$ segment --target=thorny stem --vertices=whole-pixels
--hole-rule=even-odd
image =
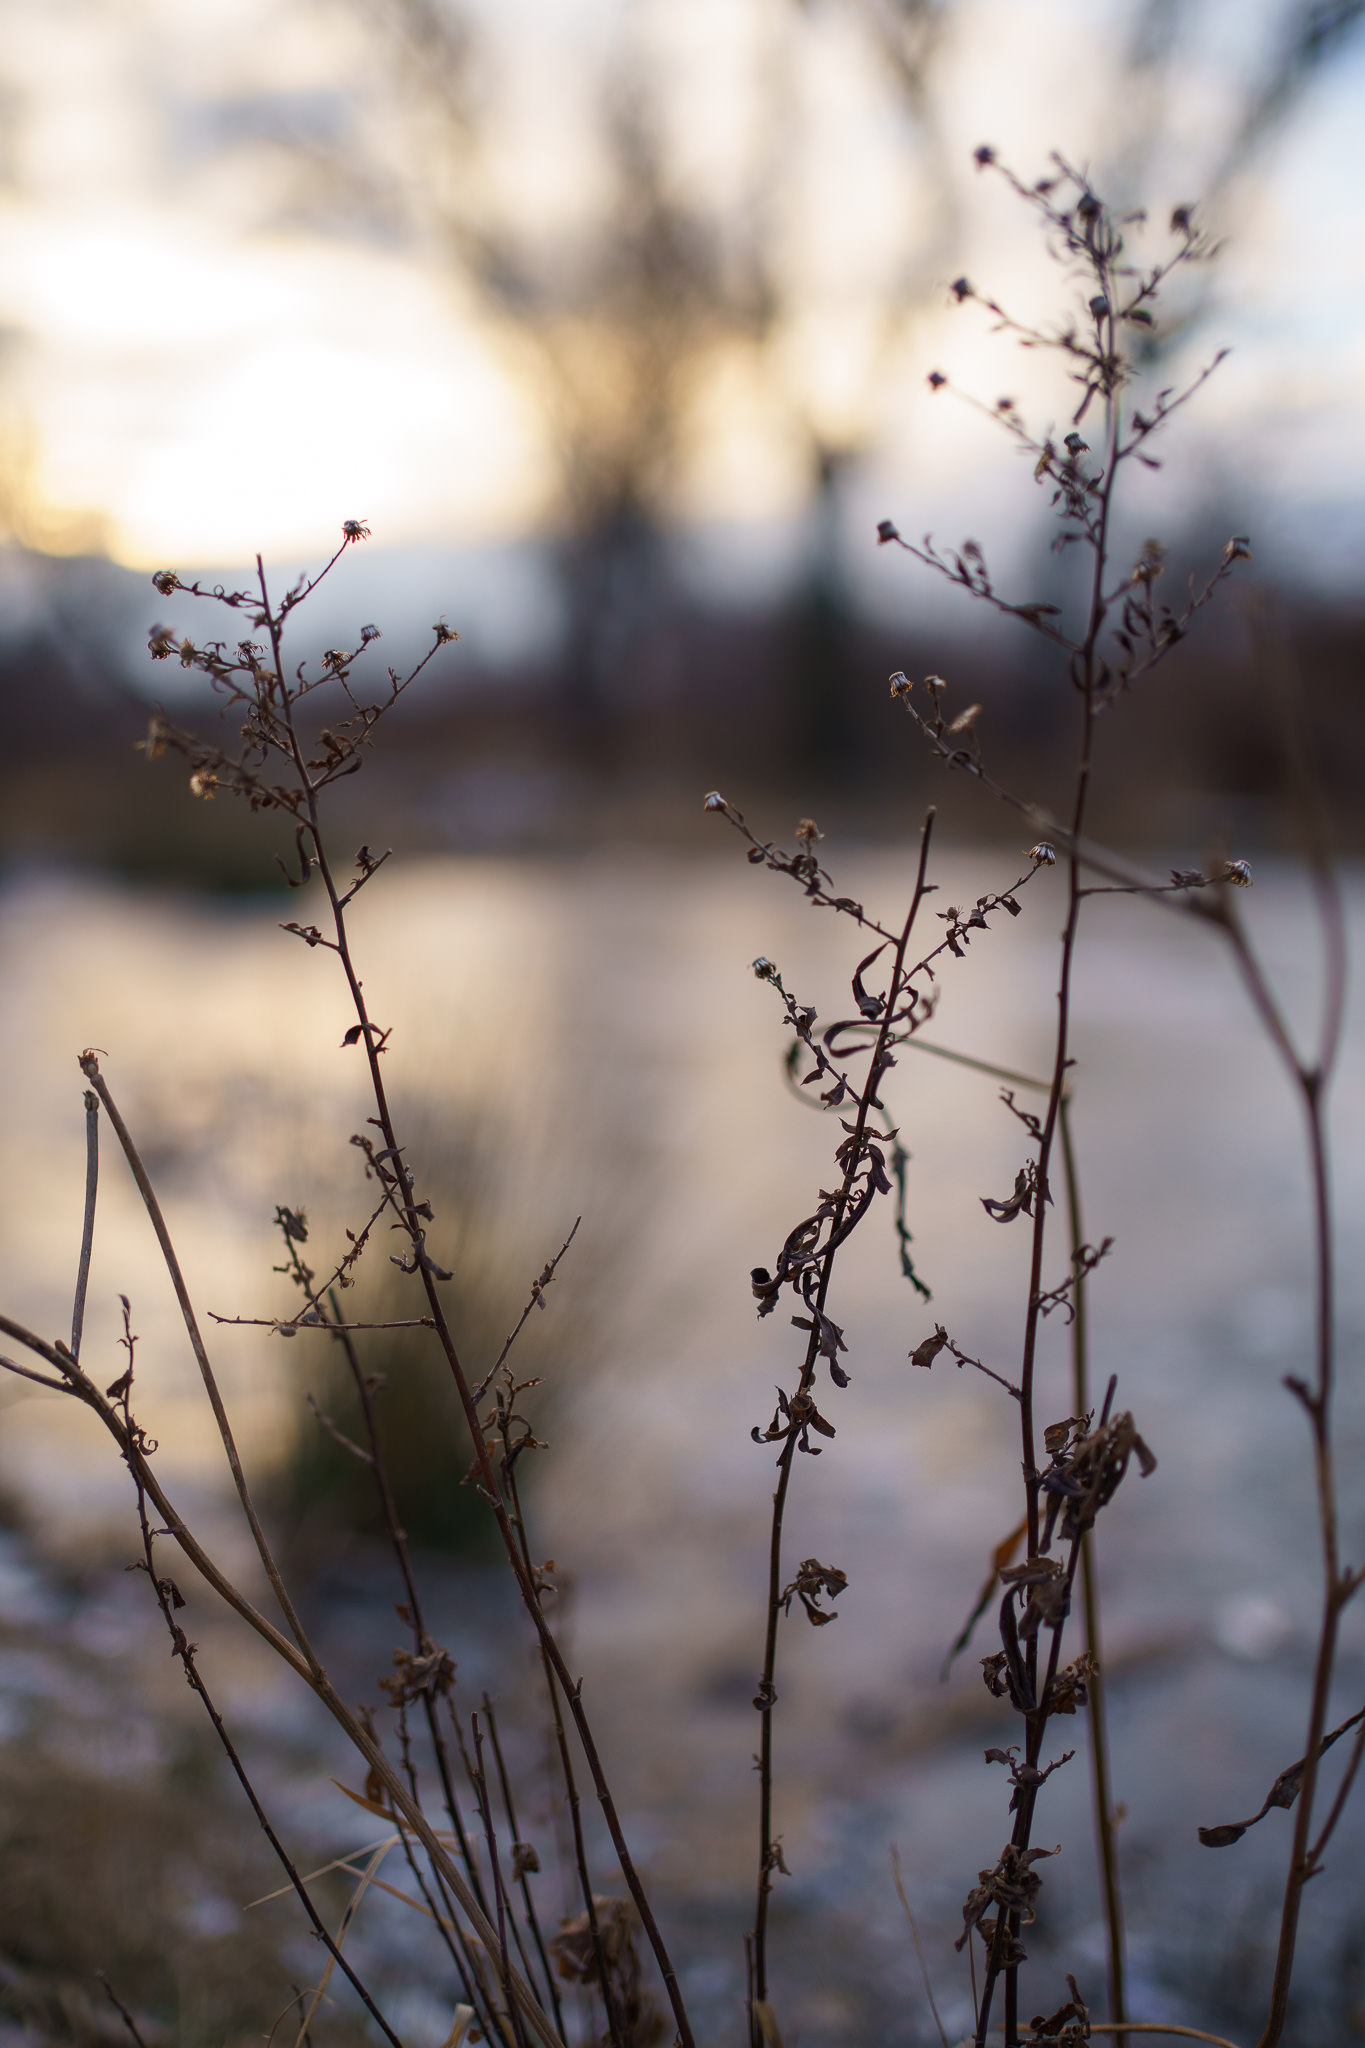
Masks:
[[[779,1620],[781,1615],[783,1525],[799,1431],[794,1426],[786,1437],[779,1458],[770,1529],[768,1587],[763,1668],[755,1703],[760,1713],[759,1865],[753,1941],[753,1990],[750,2002],[750,2031],[753,2048],[762,2048],[762,2033],[755,2007],[767,2002],[767,1943],[768,1903],[780,1848],[772,1833],[773,1764],[773,1715]],[[883,1074],[883,1063],[900,993],[906,950],[926,889],[927,863],[935,813],[929,809],[922,831],[915,885],[907,917],[896,944],[885,1009],[871,1053],[866,1080],[860,1096],[842,1188],[831,1218],[830,1241],[826,1248],[806,1355],[801,1368],[798,1391],[805,1393],[813,1383],[821,1338],[819,1316],[825,1306],[837,1251],[837,1241],[855,1174],[860,1167],[862,1140]]]
[[[1124,1929],[1109,1756],[1106,1701],[1101,1651],[1100,1609],[1095,1554],[1095,1531],[1093,1527],[1081,1537],[1080,1567],[1085,1648],[1093,1664],[1087,1684],[1092,1776],[1092,1806],[1105,1907],[1107,1976],[1111,2019],[1120,2025],[1126,2022]],[[1079,1176],[1071,1127],[1069,1096],[1063,1096],[1059,1123],[1075,1281],[1072,1296],[1073,1412],[1079,1418],[1089,1411],[1089,1357],[1088,1278],[1080,1256],[1084,1238]]]
[[[398,1140],[380,1067],[381,1041],[368,1011],[350,951],[345,911],[331,868],[320,823],[316,786],[309,773],[297,735],[281,649],[282,625],[271,606],[259,556],[257,566],[265,624],[270,634],[281,725],[285,731],[304,798],[313,860],[326,892],[332,916],[336,950],[348,985],[367,1062],[379,1127],[392,1157],[401,1197],[401,1209],[439,1341],[447,1359],[473,1447],[479,1489],[493,1513],[520,1595],[573,1719],[620,1866],[661,1973],[683,2048],[696,2048],[673,1963],[629,1849],[581,1698],[581,1681],[573,1680],[541,1606],[504,1502],[467,1375],[464,1371],[427,1258],[412,1177]]]

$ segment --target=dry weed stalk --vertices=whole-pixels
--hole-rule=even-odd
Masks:
[[[431,1247],[434,1208],[418,1187],[386,1093],[383,1062],[393,1028],[370,1015],[351,946],[347,909],[390,857],[362,846],[343,876],[323,829],[326,792],[361,767],[375,727],[454,634],[440,621],[424,659],[366,691],[356,675],[379,633],[290,667],[283,646],[293,614],[367,528],[350,520],[331,562],[276,601],[259,560],[253,589],[200,588],[164,570],[153,581],[243,614],[249,631],[231,645],[152,630],[151,655],[199,672],[240,727],[235,748],[153,718],[145,751],[183,757],[195,795],[234,794],[293,828],[289,888],[322,893],[321,923],[288,920],[282,929],[335,959],[355,1015],[343,1041],[366,1066],[374,1114],[352,1139],[370,1195],[345,1244],[319,1260],[301,1212],[276,1211],[297,1307],[283,1318],[228,1317],[339,1346],[359,1402],[363,1442],[318,1410],[319,1423],[370,1472],[401,1582],[406,1639],[384,1679],[391,1751],[372,1712],[346,1705],[309,1638],[258,1513],[199,1322],[144,1161],[93,1052],[83,1053],[89,1170],[69,1345],[0,1319],[33,1362],[0,1364],[93,1410],[115,1442],[132,1478],[145,1571],[188,1682],[198,1695],[329,1961],[320,1985],[300,1999],[302,2042],[333,1970],[346,1976],[386,2039],[399,2039],[343,1949],[362,1898],[378,1888],[426,1916],[444,1945],[460,1996],[447,2048],[483,2038],[510,2048],[565,2048],[564,1982],[590,1987],[609,2048],[656,2048],[668,2024],[641,1976],[640,1935],[654,1953],[682,2048],[694,2039],[669,1952],[628,1848],[583,1700],[551,1621],[556,1567],[537,1560],[518,1481],[522,1457],[539,1446],[509,1354],[573,1239],[545,1264],[499,1357],[477,1378],[458,1356],[440,1288],[450,1276]],[[744,838],[749,861],[793,878],[810,902],[851,920],[869,947],[851,972],[852,1013],[823,1027],[766,957],[752,967],[780,1002],[792,1089],[839,1124],[831,1181],[750,1281],[762,1317],[790,1296],[800,1355],[756,1443],[778,1446],[756,1708],[760,1716],[757,1889],[748,1950],[750,2048],[781,2048],[770,1955],[770,1898],[785,1861],[776,1822],[779,1625],[797,1603],[813,1627],[826,1627],[848,1582],[842,1568],[807,1556],[792,1571],[784,1543],[798,1456],[819,1456],[837,1428],[819,1404],[850,1385],[834,1293],[841,1251],[881,1197],[892,1197],[901,1273],[925,1301],[906,1215],[907,1159],[888,1100],[888,1077],[905,1049],[957,1060],[998,1081],[1026,1153],[1009,1192],[981,1200],[1002,1227],[1027,1218],[1031,1247],[1018,1362],[1007,1369],[968,1355],[940,1322],[908,1354],[921,1369],[945,1355],[987,1377],[1016,1408],[1024,1485],[980,1598],[949,1658],[995,1604],[1001,1645],[982,1660],[986,1687],[1020,1715],[1020,1741],[986,1752],[1010,1779],[1010,1838],[966,1898],[959,1948],[984,1944],[975,2047],[985,2048],[1000,1990],[1006,2048],[1160,2032],[1213,2041],[1200,2031],[1127,2018],[1122,1920],[1103,1707],[1093,1527],[1133,1464],[1149,1472],[1155,1461],[1111,1380],[1096,1412],[1088,1353],[1087,1284],[1112,1244],[1086,1240],[1072,1131],[1072,992],[1083,905],[1096,894],[1147,894],[1223,936],[1303,1107],[1317,1226],[1316,1373],[1287,1382],[1310,1420],[1320,1509],[1325,1592],[1305,1749],[1250,1820],[1201,1831],[1209,1847],[1228,1847],[1271,1808],[1298,1806],[1264,2048],[1275,2048],[1284,2026],[1302,1891],[1320,1864],[1365,1751],[1365,1709],[1327,1731],[1341,1612],[1365,1576],[1340,1560],[1332,1431],[1333,1285],[1325,1100],[1338,1044],[1345,979],[1341,911],[1322,844],[1312,846],[1328,959],[1320,1041],[1301,1054],[1236,912],[1236,892],[1252,878],[1239,859],[1157,880],[1087,836],[1097,722],[1164,658],[1249,548],[1235,536],[1209,578],[1174,609],[1157,601],[1165,550],[1150,540],[1129,570],[1115,569],[1113,527],[1118,481],[1208,373],[1139,407],[1130,337],[1148,332],[1169,274],[1211,253],[1188,209],[1172,217],[1173,251],[1145,269],[1127,259],[1125,230],[1081,174],[1062,162],[1033,188],[1004,172],[1078,285],[1083,312],[1054,332],[1023,324],[961,278],[952,289],[1026,347],[1053,353],[1078,393],[1067,432],[1036,435],[1010,400],[992,410],[1053,497],[1059,550],[1086,560],[1077,613],[1000,594],[980,547],[906,543],[888,521],[878,534],[1055,648],[1077,708],[1073,795],[1064,826],[990,775],[977,731],[978,706],[950,716],[941,678],[890,683],[933,755],[1013,807],[1039,833],[1021,868],[970,906],[937,910],[932,942],[916,939],[929,897],[933,810],[925,818],[905,912],[884,918],[834,888],[812,819],[797,825],[795,854],[757,836],[719,792],[704,801]],[[490,1512],[539,1651],[581,1909],[548,1934],[532,1888],[541,1857],[517,1826],[517,1796],[491,1700],[469,1717],[458,1710],[454,1664],[429,1626],[385,1459],[379,1384],[363,1362],[367,1333],[401,1328],[428,1333],[452,1374],[469,1439],[469,1481]],[[125,1305],[126,1368],[103,1391],[80,1357],[96,1213],[100,1111],[115,1134],[157,1238],[279,1622],[242,1593],[168,1499],[134,1406],[135,1342]],[[203,1681],[178,1615],[184,1598],[157,1558],[166,1538],[326,1707],[364,1764],[364,1790],[349,1795],[385,1825],[381,1840],[334,1863],[357,1887],[338,1931],[324,1927],[303,1875],[269,1821]],[[1049,1724],[1085,1708],[1090,1720],[1095,1821],[1108,1933],[1109,2018],[1094,2018],[1074,1979],[1057,2010],[1021,2023],[1020,1972],[1048,1850],[1033,1841],[1042,1787],[1075,1751],[1043,1761]],[[1067,886],[1052,1064],[1042,1079],[974,1060],[920,1038],[956,962],[1060,865]],[[349,1319],[344,1299],[384,1227],[399,1239],[393,1261],[421,1293],[418,1313],[381,1323]],[[631,1897],[607,1898],[594,1888],[577,1778],[585,1767]],[[1071,1374],[1064,1397],[1040,1384],[1041,1323],[1054,1312],[1071,1324]],[[1044,1284],[1058,1154],[1067,1216],[1067,1272]],[[1321,1756],[1353,1731],[1349,1762],[1325,1819],[1315,1810]],[[1064,1663],[1064,1635],[1079,1575],[1084,1637]],[[401,1851],[413,1889],[380,1875],[391,1850]],[[1291,756],[1306,777],[1299,728]]]
[[[1037,219],[1074,289],[1075,309],[1056,330],[1025,323],[960,277],[953,298],[984,307],[997,330],[1056,359],[1075,392],[1067,429],[1036,432],[1011,398],[983,407],[1029,460],[1056,516],[1055,551],[1085,558],[1081,590],[1071,608],[1003,595],[975,541],[952,550],[908,541],[886,520],[877,536],[1049,643],[1075,696],[1077,732],[1069,816],[1064,826],[989,774],[977,729],[980,705],[950,712],[943,678],[892,676],[891,690],[941,763],[976,780],[1042,832],[1029,854],[1033,873],[1062,865],[1067,888],[1051,1071],[1045,1082],[967,1061],[1007,1082],[1001,1100],[1024,1128],[1026,1155],[1010,1192],[982,1204],[1001,1225],[1028,1218],[1032,1245],[1016,1379],[965,1355],[940,1323],[910,1354],[924,1368],[942,1352],[991,1375],[1017,1404],[1023,1479],[1022,1519],[996,1550],[988,1583],[953,1653],[996,1599],[1001,1647],[982,1660],[986,1687],[1020,1714],[1022,1742],[986,1751],[1010,1776],[1011,1837],[967,1897],[959,1950],[979,1937],[986,1946],[974,2041],[985,2048],[1002,1978],[1006,2048],[1020,2048],[1021,1933],[1033,1920],[1047,1850],[1032,1839],[1043,1785],[1075,1752],[1042,1760],[1050,1721],[1089,1708],[1092,1787],[1108,1946],[1109,2028],[1128,2032],[1122,1918],[1103,1700],[1092,1527],[1134,1460],[1146,1474],[1156,1462],[1110,1382],[1097,1418],[1090,1391],[1085,1287],[1112,1242],[1086,1243],[1068,1109],[1074,1083],[1072,996],[1082,905],[1095,894],[1147,894],[1201,919],[1229,941],[1253,1003],[1303,1104],[1314,1202],[1317,1273],[1316,1379],[1287,1381],[1311,1421],[1322,1532],[1324,1599],[1305,1758],[1281,1775],[1264,1806],[1299,1804],[1263,2048],[1274,2048],[1284,2024],[1300,1902],[1365,1752],[1364,1724],[1326,1822],[1312,1834],[1318,1760],[1361,1716],[1325,1733],[1340,1613],[1362,1578],[1340,1564],[1331,1427],[1333,1370],[1331,1217],[1323,1106],[1339,1039],[1344,983],[1343,918],[1319,831],[1311,847],[1327,957],[1321,1040],[1315,1057],[1300,1055],[1235,910],[1235,891],[1251,884],[1250,865],[1234,858],[1158,881],[1086,837],[1098,721],[1165,658],[1250,549],[1235,535],[1210,574],[1173,607],[1157,599],[1167,549],[1149,539],[1129,568],[1116,565],[1114,528],[1119,481],[1131,463],[1157,469],[1152,440],[1216,370],[1221,354],[1187,384],[1135,402],[1142,350],[1169,277],[1214,253],[1189,208],[1174,211],[1167,254],[1143,267],[1125,246],[1143,215],[1115,216],[1084,175],[1057,157],[1048,176],[1029,187],[983,147],[977,165],[1002,176]],[[754,966],[783,996],[796,1065],[809,1053],[825,1106],[854,1105],[837,1156],[843,1177],[786,1239],[774,1270],[752,1275],[763,1315],[789,1285],[806,1313],[792,1319],[810,1333],[798,1375],[762,1440],[780,1440],[762,1670],[758,1895],[751,1945],[751,2048],[772,2040],[767,1908],[775,1872],[786,1870],[773,1822],[773,1737],[778,1620],[797,1591],[812,1623],[832,1619],[808,1594],[843,1589],[812,1559],[785,1588],[782,1540],[796,1450],[815,1450],[808,1432],[834,1435],[812,1394],[821,1356],[842,1388],[842,1333],[827,1312],[835,1256],[878,1192],[890,1192],[868,1120],[874,1110],[892,1130],[880,1079],[932,1014],[905,965],[909,935],[926,891],[927,820],[909,913],[900,935],[835,890],[813,850],[817,829],[803,820],[796,856],[758,839],[716,792],[707,802],[749,838],[751,860],[792,875],[815,903],[843,911],[883,940],[851,980],[859,1016],[814,1035],[815,1016],[791,998],[769,961]],[[1041,1428],[1038,1347],[1042,1320],[1058,1309],[1072,1325],[1071,1413]],[[1061,1151],[1069,1229],[1069,1274],[1048,1288],[1044,1268],[1057,1150]],[[1028,2023],[1027,2039],[1081,2041],[1097,2029],[1073,1984],[1069,2003]],[[1016,912],[1018,883],[966,914],[949,909],[947,949],[957,954],[999,908]],[[1065,1664],[1062,1642],[1080,1572],[1084,1644]],[[886,994],[869,998],[862,977],[894,945]],[[1210,1847],[1233,1842],[1248,1824],[1201,1832]],[[841,1065],[855,1044],[868,1063],[860,1084]],[[1015,1100],[1021,1084],[1042,1094],[1041,1113]],[[1301,783],[1307,773],[1300,727],[1292,750]],[[931,372],[932,391],[951,389],[946,374]]]

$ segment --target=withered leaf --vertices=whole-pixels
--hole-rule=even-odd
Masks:
[[[862,1015],[869,1020],[877,1020],[881,1015],[885,1006],[885,999],[868,995],[863,983],[863,975],[885,950],[888,942],[884,941],[877,948],[859,963],[852,980],[852,992]]]
[[[1298,1797],[1307,1760],[1305,1756],[1281,1772],[1275,1779],[1259,1811],[1241,1823],[1231,1823],[1197,1829],[1198,1839],[1203,1846],[1216,1848],[1230,1846],[1239,1841],[1248,1829],[1256,1824],[1275,1808],[1291,1809]],[[1365,1718],[1364,1707],[1325,1736],[1318,1752],[1319,1757]]]
[[[934,1360],[948,1343],[948,1336],[942,1325],[936,1325],[934,1333],[924,1340],[908,1354],[913,1365],[927,1369],[931,1367]]]
[[[1012,1195],[1003,1199],[981,1198],[982,1205],[995,1220],[1003,1222],[1013,1221],[1020,1213],[1030,1214],[1033,1191],[1032,1180],[1029,1170],[1026,1166],[1018,1171]]]

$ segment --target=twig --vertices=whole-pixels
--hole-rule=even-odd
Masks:
[[[98,1097],[87,1089],[84,1095],[86,1118],[86,1148],[87,1156],[82,1236],[73,1306],[71,1348],[72,1357],[79,1360],[82,1337],[96,1213],[99,1163],[98,1152]]]
[[[95,1976],[104,1989],[108,1998],[118,2013],[137,2048],[148,2047],[129,2010],[118,1996],[109,1979],[103,1971],[96,1970]]]
[[[925,1991],[943,2048],[949,2048],[947,2036],[937,2005],[914,1918],[905,1892],[897,1847],[893,1844],[890,1849],[890,1858],[895,1886],[907,1920]]]

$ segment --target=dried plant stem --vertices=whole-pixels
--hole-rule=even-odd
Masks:
[[[347,895],[338,889],[330,864],[319,815],[318,786],[309,771],[297,733],[282,652],[282,621],[270,603],[263,567],[258,556],[257,567],[263,619],[270,636],[279,716],[303,794],[310,856],[327,894],[334,934],[332,941],[348,986],[368,1067],[379,1127],[394,1163],[398,1194],[395,1204],[409,1235],[436,1332],[453,1379],[473,1448],[479,1489],[493,1513],[513,1576],[576,1728],[618,1861],[662,1975],[683,2048],[696,2048],[672,1961],[630,1852],[581,1697],[581,1682],[572,1679],[544,1613],[503,1499],[470,1384],[455,1345],[424,1247],[425,1239],[412,1180],[390,1110],[380,1062],[384,1035],[371,1020],[351,952],[346,917]]]
[[[319,1668],[266,1537],[246,1481],[231,1427],[166,1223],[141,1156],[103,1078],[94,1052],[87,1051],[80,1056],[80,1066],[102,1103],[119,1140],[160,1247],[228,1461],[235,1488],[271,1588],[308,1668],[316,1672]]]
[[[604,2002],[611,2048],[626,2048],[604,1950],[588,1860],[581,1811],[581,1798],[577,1785],[555,1675],[542,1640],[538,1647],[553,1725],[557,1759],[568,1805],[576,1875],[587,1921]],[[534,1576],[515,1468],[510,1469],[508,1484],[523,1562],[528,1573]]]
[[[920,1971],[922,1981],[942,2047],[949,2048],[947,2036],[937,2005],[930,1976],[921,1945],[917,1926],[905,1891],[898,1851],[894,1843],[889,1851],[895,1887],[906,1918]]]
[[[82,1337],[96,1214],[99,1169],[98,1132],[99,1099],[88,1089],[83,1097],[86,1114],[86,1146],[87,1156],[82,1237],[73,1305],[71,1347],[72,1358],[79,1359]]]
[[[497,1935],[492,1922],[378,1743],[336,1690],[324,1668],[307,1663],[299,1650],[257,1610],[206,1552],[162,1488],[148,1460],[114,1408],[62,1346],[52,1345],[9,1318],[0,1314],[0,1330],[40,1357],[59,1372],[63,1389],[93,1409],[135,1471],[167,1532],[214,1590],[312,1690],[382,1786],[395,1812],[417,1837],[488,1953],[496,1953]],[[524,2014],[547,2048],[564,2048],[560,2038],[529,1986],[513,1971],[514,1991]]]
[[[1019,1409],[1027,1523],[1027,1558],[1039,1556],[1039,1506],[1041,1479],[1036,1458],[1035,1379],[1049,1195],[1049,1169],[1070,1067],[1071,1004],[1082,889],[1082,864],[1077,844],[1083,832],[1091,784],[1097,692],[1101,678],[1100,642],[1107,610],[1104,592],[1108,571],[1108,538],[1115,483],[1119,434],[1119,412],[1112,381],[1104,387],[1104,454],[1091,547],[1090,593],[1086,636],[1071,660],[1072,678],[1080,696],[1080,728],[1067,860],[1067,914],[1061,941],[1056,1031],[1051,1086],[1038,1144],[1031,1256],[1020,1375]],[[1018,2048],[1018,1965],[1004,1965],[1010,1943],[1019,1940],[1020,1914],[1000,1909],[983,1987],[976,2048],[984,2048],[995,1982],[1005,1968],[1005,2048]],[[1048,1719],[1046,1687],[1039,1687],[1039,1633],[1029,1638],[1026,1657],[1030,1704],[1025,1716],[1025,1767],[1037,1772]],[[1012,1845],[1021,1852],[1029,1849],[1039,1781],[1032,1779],[1019,1787]],[[1113,296],[1106,253],[1092,241],[1094,272],[1103,300],[1112,308]],[[1111,309],[1101,320],[1107,361],[1118,363],[1116,322]],[[1056,1672],[1062,1629],[1054,1627],[1048,1682]]]
[[[769,1898],[781,1851],[773,1833],[773,1716],[779,1625],[782,1609],[784,1519],[799,1431],[793,1426],[786,1436],[779,1456],[769,1535],[768,1588],[762,1671],[755,1703],[760,1713],[759,1865],[753,1937],[753,1989],[749,2004],[751,2048],[762,2048],[762,2030],[755,2008],[768,2000],[767,1938]],[[798,1391],[804,1394],[813,1383],[821,1340],[820,1315],[825,1308],[842,1224],[853,1182],[861,1160],[861,1143],[882,1077],[883,1064],[901,991],[906,951],[926,890],[927,865],[934,819],[931,808],[922,829],[916,877],[908,912],[896,945],[885,1009],[870,1055],[866,1081],[860,1094],[843,1185],[831,1218],[830,1238],[825,1250],[806,1355],[801,1368]]]
[[[1257,2048],[1276,2048],[1284,2029],[1304,1886],[1318,1869],[1312,1831],[1317,1783],[1330,1706],[1341,1614],[1353,1590],[1340,1562],[1332,1420],[1334,1385],[1334,1275],[1331,1194],[1324,1123],[1324,1095],[1328,1076],[1322,1068],[1297,1067],[1305,1116],[1312,1188],[1315,1239],[1315,1289],[1316,1383],[1311,1389],[1290,1381],[1311,1422],[1323,1568],[1323,1598],[1303,1770],[1283,1901],[1269,2013]],[[1333,1029],[1327,1042],[1334,1046],[1337,1033]]]
[[[203,1706],[219,1742],[261,1828],[317,1936],[350,1983],[391,2047],[402,2048],[401,2042],[376,2005],[367,1987],[347,1960],[314,1907],[309,1891],[268,1817],[199,1670],[196,1654],[173,1612],[179,1597],[171,1581],[160,1577],[155,1565],[153,1533],[147,1511],[147,1491],[143,1475],[141,1434],[131,1416],[127,1391],[123,1400],[123,1419],[128,1441],[127,1461],[134,1480],[144,1565],[178,1659],[189,1684]]]
[[[103,1988],[110,2002],[116,2009],[128,2033],[138,2048],[148,2047],[129,2010],[118,1996],[104,1971],[95,1971],[96,1978]]]
[[[557,2027],[563,2033],[563,2020],[554,1973],[549,1961],[526,1870],[522,1869],[517,1880],[522,1896],[525,1913],[544,1976]],[[514,1844],[520,1840],[510,1779],[504,1757],[493,1704],[485,1692],[483,1701],[505,1811]],[[523,1958],[530,1976],[530,1963],[522,1947]],[[518,1930],[518,1945],[522,1943]]]
[[[377,1425],[372,1393],[348,1329],[340,1326],[339,1304],[334,1290],[328,1289],[328,1303],[335,1321],[331,1326],[335,1339],[343,1349],[361,1408],[369,1450],[369,1456],[388,1536],[403,1580],[416,1652],[422,1654],[425,1629],[422,1608],[405,1532],[401,1525]],[[488,1910],[477,1864],[471,1852],[450,1769],[449,1758],[434,1699],[428,1689],[422,1693],[422,1705],[448,1815],[471,1885],[481,1906]],[[290,1241],[290,1259],[298,1269],[297,1247]]]
[[[1087,1688],[1092,1776],[1092,1806],[1105,1908],[1107,1977],[1111,2020],[1120,2025],[1126,2023],[1124,1931],[1108,1741],[1106,1691],[1101,1650],[1100,1606],[1095,1555],[1096,1532],[1092,1527],[1081,1539],[1080,1565],[1084,1643],[1093,1665]],[[1075,1280],[1071,1302],[1073,1317],[1071,1327],[1074,1414],[1081,1417],[1090,1412],[1088,1278],[1080,1252],[1085,1243],[1079,1177],[1070,1117],[1070,1097],[1064,1095],[1060,1109],[1059,1130],[1066,1185],[1068,1217]]]

